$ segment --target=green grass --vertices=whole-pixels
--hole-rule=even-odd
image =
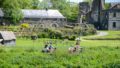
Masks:
[[[116,46],[120,46],[120,40],[84,40],[80,42],[81,44],[80,45],[84,47],[90,47],[103,46],[114,46],[112,47]],[[40,47],[44,45],[46,41],[52,40],[50,39],[39,39],[33,42],[33,41],[29,39],[25,40],[27,39],[17,39],[17,47]],[[51,41],[55,44],[52,44],[59,47],[66,46],[70,46],[75,44],[75,41],[66,41],[54,39],[54,40]]]
[[[94,36],[96,35],[92,36],[87,36],[83,37],[84,39],[93,40],[120,40],[120,31],[101,31],[103,32],[107,32],[109,34],[105,36]]]
[[[101,37],[102,38],[120,38],[120,31],[104,31],[109,33],[107,34],[109,35],[105,36]],[[99,38],[100,38],[100,37],[99,37]]]
[[[79,45],[83,47],[83,52],[79,53],[76,53],[72,54],[68,53],[68,49],[70,46],[75,44],[75,41],[66,41],[55,39],[39,39],[33,42],[32,40],[28,39],[17,39],[17,45],[12,47],[0,47],[0,68],[120,68],[120,40],[84,40],[80,42],[81,44]],[[53,41],[53,46],[57,47],[57,50],[52,54],[46,54],[41,52],[41,51],[44,46],[44,42],[51,40]],[[116,33],[113,35],[116,35],[118,33]],[[111,36],[113,34],[110,34]],[[109,30],[108,32],[110,32]]]

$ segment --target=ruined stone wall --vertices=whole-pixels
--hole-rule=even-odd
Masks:
[[[32,26],[35,26],[39,28],[39,27],[42,28],[47,28],[56,27],[54,28],[64,27],[64,26],[66,23],[65,19],[41,19],[35,20],[31,19],[27,20],[29,19],[26,20],[26,19],[22,22],[24,23],[28,23]]]
[[[112,13],[109,13],[109,15],[108,28],[110,30],[120,30],[120,12],[118,12],[116,13],[116,17],[114,17],[114,12],[110,12]],[[115,23],[117,24],[114,24]],[[117,27],[114,27],[115,26]]]

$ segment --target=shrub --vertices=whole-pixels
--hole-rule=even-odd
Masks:
[[[69,28],[61,28],[54,30],[56,29],[51,29],[47,28],[43,29],[42,32],[41,31],[38,35],[39,38],[45,38],[58,39],[64,39],[75,40],[76,36],[78,36],[82,33],[83,36],[94,34],[96,33],[96,31],[93,27],[89,27],[87,26],[86,28],[82,28],[79,26],[77,26],[71,29]]]
[[[44,32],[38,34],[38,38],[48,38],[48,34]]]
[[[21,27],[24,28],[29,28],[30,27],[29,24],[25,23],[21,24]]]
[[[44,28],[38,29],[40,30],[36,32],[38,36],[38,38],[45,38],[58,39],[66,39],[73,40],[77,37],[75,36],[80,36],[81,33],[83,36],[94,34],[96,33],[96,31],[93,26],[89,25],[83,28],[80,26],[76,26],[73,28],[59,28],[55,29],[49,28]],[[28,25],[24,23],[23,25],[22,23],[22,27],[26,28],[27,26],[25,25]],[[38,32],[39,32],[39,33],[38,34]]]
[[[77,38],[75,37],[77,36],[73,35],[69,37],[69,40],[75,40]]]
[[[62,37],[62,32],[58,30],[51,30],[51,32],[49,34],[50,38],[56,38],[57,40],[57,38],[61,39]]]
[[[76,39],[76,36],[74,35],[70,35],[72,36],[65,35],[67,36],[63,36],[62,39],[74,40]]]
[[[58,39],[62,39],[62,32],[58,30],[51,29],[45,28],[42,33],[40,33],[38,34],[38,38],[45,38]]]
[[[64,38],[62,39],[69,39],[69,36],[67,35],[62,37]]]

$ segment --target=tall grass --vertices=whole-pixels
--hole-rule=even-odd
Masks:
[[[104,46],[101,46],[97,47],[85,47],[83,51],[84,52],[82,52],[78,54],[72,54],[68,53],[67,48],[57,50],[56,52],[52,54],[48,54],[42,53],[41,52],[39,49],[29,48],[25,49],[27,48],[20,49],[22,48],[10,48],[12,49],[6,48],[0,49],[1,53],[0,51],[0,68],[42,68],[40,67],[44,68],[48,67],[49,68],[81,68],[79,67],[84,68],[101,68],[106,67],[111,68],[109,67],[114,68],[116,68],[114,67],[119,68],[120,66],[120,47],[116,47],[116,46],[114,47]],[[4,50],[6,51],[1,51]]]
[[[108,41],[109,40],[102,41],[96,40],[92,41],[92,40],[87,41],[85,40],[80,42],[82,47],[83,47],[83,52],[79,53],[76,53],[72,54],[68,53],[68,49],[72,44],[74,47],[75,41],[70,41],[51,39],[39,39],[35,41],[33,41],[29,39],[17,39],[17,45],[12,47],[0,47],[0,68],[120,68],[120,42],[116,40],[117,41],[112,40]],[[44,46],[44,42],[51,40],[52,40],[53,44],[53,46],[57,47],[57,50],[52,54],[47,53],[42,53],[41,51]]]

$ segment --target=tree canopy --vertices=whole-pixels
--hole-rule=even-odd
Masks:
[[[51,0],[52,4],[53,4],[52,8],[55,9],[59,9],[60,12],[66,17],[67,17],[68,21],[73,22],[77,21],[78,13],[78,5],[76,3],[72,3],[65,0]],[[75,4],[75,5],[74,6],[74,4]]]
[[[0,8],[2,8],[5,15],[3,16],[11,18],[10,20],[12,23],[16,23],[20,21],[23,17],[21,16],[23,16],[21,10],[22,9],[47,9],[45,8],[52,9],[57,9],[69,20],[67,21],[72,21],[73,22],[77,21],[78,11],[78,6],[75,2],[75,5],[72,4],[66,0],[44,0],[41,2],[38,0],[0,0]]]
[[[10,18],[10,21],[14,23],[18,22],[22,17],[22,15],[20,9],[21,11],[20,7],[20,3],[19,5],[18,0],[12,0],[12,3],[11,0],[5,0],[1,2],[2,5],[1,6],[3,10],[4,13],[4,17],[9,18]]]

